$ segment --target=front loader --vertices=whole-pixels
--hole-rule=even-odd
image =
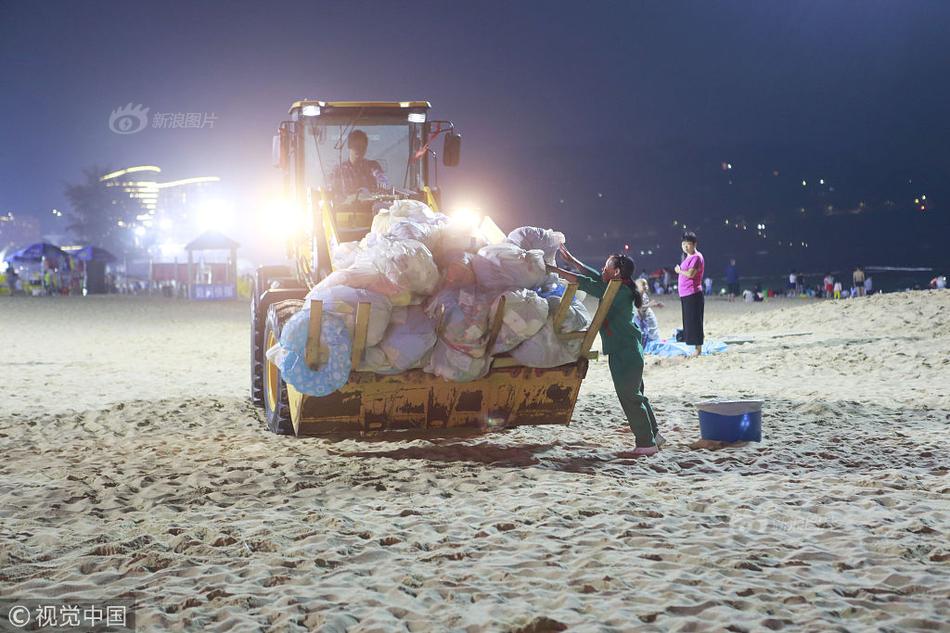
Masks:
[[[578,361],[551,369],[525,368],[506,355],[495,357],[485,378],[456,384],[417,369],[390,376],[354,370],[341,390],[321,398],[303,394],[284,382],[277,366],[266,359],[265,351],[278,342],[283,325],[302,308],[309,290],[333,270],[330,254],[338,243],[360,240],[369,232],[375,212],[402,198],[423,201],[436,211],[441,207],[434,142],[443,135],[442,165],[452,167],[459,163],[461,138],[450,121],[429,119],[429,102],[331,102],[307,100],[294,102],[274,141],[276,162],[283,171],[286,197],[297,211],[300,227],[288,242],[288,254],[293,266],[262,266],[255,274],[251,303],[251,398],[264,409],[268,428],[275,433],[335,437],[421,437],[477,434],[519,425],[569,424],[589,360],[597,355],[589,350],[620,285],[612,281],[587,331],[561,334],[582,339]],[[367,156],[375,162],[373,172],[384,184],[349,193],[343,164],[351,150],[346,140],[353,130],[363,130],[369,146]],[[313,368],[321,363],[320,334],[323,310],[319,300],[311,303],[306,360]],[[352,349],[353,368],[357,367],[364,353],[369,317],[369,303],[357,307]],[[571,284],[562,299],[563,310],[554,316],[556,329],[565,316],[577,286]],[[489,333],[492,338],[499,333],[504,307],[497,310]]]

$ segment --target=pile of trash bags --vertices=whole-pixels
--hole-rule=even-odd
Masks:
[[[303,393],[320,397],[340,389],[348,380],[357,305],[362,301],[371,304],[365,354],[357,370],[387,374],[419,369],[450,381],[467,382],[486,376],[496,355],[508,353],[526,367],[552,367],[576,361],[582,341],[561,339],[552,325],[565,285],[546,271],[565,239],[561,232],[527,226],[512,231],[503,242],[492,243],[478,228],[436,212],[420,201],[402,200],[375,215],[371,230],[361,241],[338,244],[330,255],[335,270],[310,291],[304,308],[287,322],[276,345],[266,354],[279,367],[285,380]],[[305,351],[311,299],[322,300],[324,315],[320,342],[325,356],[316,370],[306,366]],[[582,302],[575,298],[560,329],[564,333],[587,329],[592,319]],[[491,327],[503,304],[501,328],[491,341]]]

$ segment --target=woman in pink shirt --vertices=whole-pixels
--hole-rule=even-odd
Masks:
[[[687,345],[695,346],[694,356],[701,355],[704,338],[703,328],[704,306],[703,282],[704,270],[704,259],[702,254],[696,249],[697,237],[694,232],[687,232],[683,235],[681,246],[685,256],[681,264],[675,267],[675,271],[678,275],[678,288],[681,304],[684,335],[684,340]]]

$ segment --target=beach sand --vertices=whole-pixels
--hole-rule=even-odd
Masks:
[[[529,427],[464,441],[363,442],[281,437],[265,432],[260,413],[248,403],[247,306],[126,297],[0,298],[3,391],[0,395],[0,595],[8,598],[136,599],[139,631],[559,631],[947,630],[950,572],[947,438],[950,425],[950,292],[913,292],[836,302],[779,299],[760,304],[708,302],[708,336],[752,339],[718,356],[648,361],[644,381],[669,443],[656,457],[634,460],[616,456],[632,446],[604,361],[593,362],[570,427]],[[764,397],[764,442],[711,451],[689,447],[700,436],[693,402],[706,397]],[[664,334],[680,323],[675,299],[657,312]]]

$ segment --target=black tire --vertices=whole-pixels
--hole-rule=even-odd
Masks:
[[[252,403],[259,407],[264,407],[263,379],[264,369],[264,319],[260,312],[260,292],[257,279],[253,278],[251,286],[250,327],[250,394]]]
[[[281,376],[277,367],[264,359],[262,375],[264,412],[268,429],[276,434],[291,435],[295,433],[292,422],[286,385]],[[279,339],[283,325],[297,312],[303,307],[304,301],[295,299],[291,299],[274,303],[269,307],[262,338],[264,346]]]

